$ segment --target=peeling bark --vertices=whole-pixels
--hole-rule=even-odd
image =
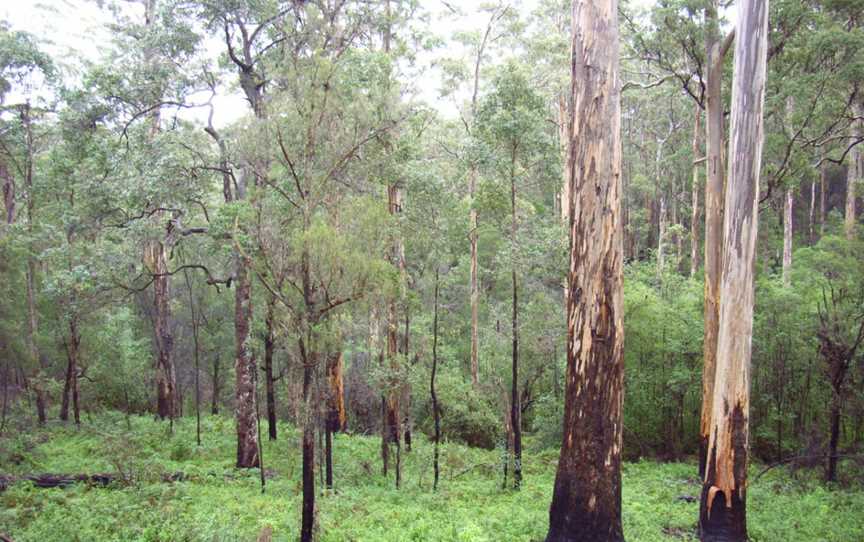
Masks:
[[[757,240],[759,181],[764,134],[763,119],[768,28],[768,1],[742,0],[738,5],[738,12],[732,92],[731,138],[729,148],[728,184],[725,197],[724,236],[720,290],[720,308],[715,381],[711,411],[708,450],[700,507],[700,537],[702,541],[747,541],[746,498],[749,428],[750,371],[754,292],[753,278]]]
[[[706,69],[706,159],[704,264],[705,268],[704,295],[704,327],[702,393],[702,407],[700,425],[700,441],[699,474],[704,475],[714,387],[718,336],[720,292],[720,278],[722,261],[721,250],[723,242],[724,168],[722,147],[724,138],[722,92],[722,71],[725,52],[719,39],[719,23],[717,13],[717,0],[709,0],[705,10],[706,28],[706,49],[708,61]]]
[[[571,197],[569,208],[570,240],[569,295],[567,309],[568,348],[563,439],[550,509],[550,524],[546,542],[573,541],[615,542],[623,540],[621,517],[621,472],[623,357],[623,305],[622,290],[623,230],[621,218],[621,169],[619,51],[618,38],[618,4],[616,0],[599,3],[575,0],[572,6],[573,24],[570,135],[567,169]]]

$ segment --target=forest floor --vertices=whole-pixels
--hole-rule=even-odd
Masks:
[[[253,541],[264,531],[272,531],[273,540],[297,540],[301,501],[299,433],[288,425],[280,426],[279,441],[264,443],[266,493],[261,493],[258,470],[239,471],[232,467],[235,454],[234,426],[231,418],[206,416],[202,421],[202,446],[195,446],[195,418],[179,419],[172,435],[167,433],[168,424],[114,413],[83,420],[81,429],[53,423],[46,428],[0,437],[0,474],[121,472],[135,479],[132,484],[101,488],[78,484],[62,489],[41,489],[20,481],[0,493],[0,530],[16,542],[83,541]],[[540,541],[545,536],[557,451],[532,451],[530,438],[524,460],[524,484],[521,491],[501,490],[500,451],[486,451],[449,443],[442,446],[440,489],[432,493],[432,444],[418,434],[413,451],[403,455],[402,489],[396,491],[392,475],[387,480],[380,474],[380,440],[375,437],[338,435],[335,440],[335,490],[319,496],[319,541]],[[809,474],[794,478],[783,468],[773,469],[755,481],[760,466],[752,466],[747,518],[753,541],[826,541],[849,542],[864,541],[864,489],[825,488]],[[623,521],[628,542],[695,540],[699,487],[695,464],[642,461],[623,466]],[[163,476],[182,471],[185,481],[165,482]]]

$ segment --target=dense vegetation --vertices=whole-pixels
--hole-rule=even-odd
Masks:
[[[864,4],[859,0],[772,1],[767,16],[764,101],[751,127],[760,144],[747,146],[732,126],[746,90],[760,96],[757,77],[735,79],[735,45],[753,37],[735,7],[708,0],[602,3],[619,25],[587,50],[617,75],[581,87],[570,49],[585,43],[568,0],[436,7],[419,1],[120,0],[100,2],[106,39],[97,56],[61,54],[44,39],[0,20],[0,405],[0,531],[17,540],[247,540],[272,532],[273,539],[368,540],[541,540],[547,528],[561,442],[591,446],[578,403],[597,418],[623,461],[623,533],[630,540],[694,539],[708,489],[729,489],[705,478],[712,400],[733,382],[744,385],[744,415],[733,419],[745,457],[734,483],[749,490],[749,536],[754,540],[864,540],[864,373],[864,263],[860,213],[864,159]],[[110,474],[111,487],[34,488],[27,475]],[[737,220],[744,205],[723,209],[741,185],[734,166],[755,163],[753,219]],[[601,335],[610,312],[584,306],[594,281],[617,312],[612,334]],[[575,383],[587,366],[613,382],[592,400]],[[580,157],[607,174],[589,191]],[[719,295],[753,286],[752,307]],[[594,340],[579,360],[577,320]],[[610,105],[590,110],[578,92],[594,93]],[[746,345],[746,356],[719,356],[732,340]],[[740,232],[752,226],[753,254],[741,251]],[[623,411],[616,401],[619,354],[623,361]],[[243,111],[226,107],[225,95],[245,98]],[[593,122],[604,128],[587,139],[577,135]]]

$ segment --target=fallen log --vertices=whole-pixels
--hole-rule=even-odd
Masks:
[[[16,482],[29,481],[37,488],[64,488],[77,483],[82,483],[94,486],[106,487],[116,482],[124,485],[130,483],[129,479],[118,474],[108,473],[84,474],[54,474],[46,473],[20,476],[0,474],[0,491],[3,491]],[[181,481],[186,478],[183,472],[162,475],[162,482],[170,482]]]

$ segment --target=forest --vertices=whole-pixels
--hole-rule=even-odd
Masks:
[[[864,541],[864,296],[864,0],[107,0],[50,0],[0,9],[0,541],[350,541],[743,542]]]

